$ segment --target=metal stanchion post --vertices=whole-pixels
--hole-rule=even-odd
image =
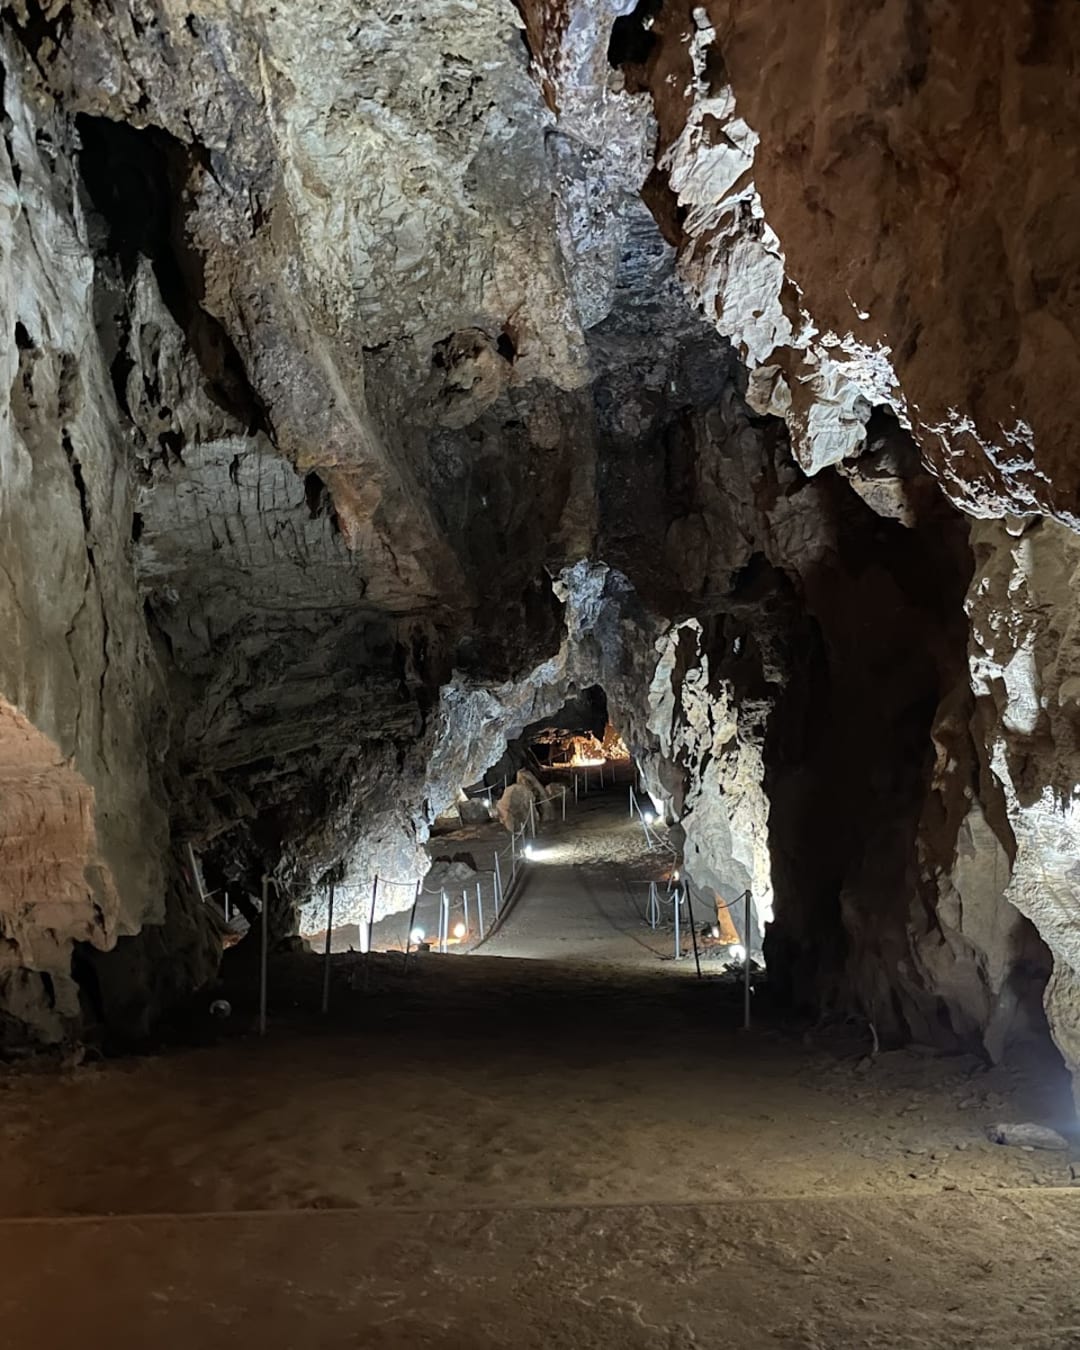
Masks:
[[[562,823],[565,823],[566,819],[566,802],[567,790],[565,784],[563,784],[561,794],[561,811]]]
[[[367,941],[363,961],[363,987],[366,992],[368,986],[371,954],[373,941],[373,930],[376,905],[377,891],[379,879],[376,873],[373,883],[371,903],[367,928]]]
[[[674,897],[674,959],[677,960],[681,958],[680,922],[680,914],[681,898],[680,894],[677,890]]]
[[[633,784],[629,784],[629,819],[633,819],[635,803]]]
[[[331,941],[333,925],[333,915],[335,892],[335,883],[331,881],[329,890],[326,934],[325,939],[322,996],[321,1011],[324,1016],[328,1014],[330,988],[331,968]]]
[[[691,929],[694,955],[697,976],[700,980],[702,974],[696,928],[692,911],[692,901],[688,881],[684,886],[684,893],[687,905],[687,918]]]
[[[441,954],[447,954],[448,948],[449,924],[449,900],[445,890],[441,894]]]
[[[494,898],[496,920],[498,920],[502,898],[502,884],[500,858],[497,848],[494,854],[495,900]]]
[[[188,842],[186,847],[193,880],[200,902],[205,904],[207,897],[198,863],[191,842]]]
[[[223,910],[226,924],[230,922],[230,909],[229,894],[227,890],[223,893]]]
[[[265,873],[262,877],[262,898],[260,918],[261,927],[260,942],[260,980],[258,1026],[258,1033],[261,1037],[266,1034],[267,1024],[268,941],[269,922],[268,905],[268,895],[270,879]]]
[[[480,939],[483,940],[484,934],[484,922],[482,898],[481,884],[480,880],[477,880],[476,887],[476,900],[477,906],[478,924]]]
[[[463,909],[463,914],[466,931],[467,936],[470,924],[469,909],[469,904],[467,892],[463,887],[462,893]]]
[[[573,773],[574,795],[575,803],[577,803],[579,799],[579,786],[577,773]]]
[[[410,915],[405,947],[403,966],[403,971],[407,970],[410,946],[415,921],[415,917],[422,886],[422,880],[417,880],[413,903]]]
[[[744,943],[745,947],[744,970],[744,1029],[749,1031],[751,1024],[751,905],[752,899],[750,889],[746,889],[744,900]]]

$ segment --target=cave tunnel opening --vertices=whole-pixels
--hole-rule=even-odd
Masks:
[[[637,0],[633,10],[615,18],[612,25],[607,52],[608,63],[615,70],[625,65],[643,65],[656,46],[657,39],[652,27],[662,8],[663,0]]]
[[[488,767],[472,782],[462,781],[432,822],[420,878],[366,875],[359,884],[336,886],[334,918],[329,930],[329,889],[305,914],[304,936],[319,950],[375,952],[462,954],[537,960],[566,959],[634,971],[645,968],[702,974],[748,974],[747,950],[759,985],[763,973],[760,934],[741,895],[725,895],[710,884],[692,885],[681,861],[682,838],[671,795],[658,778],[651,787],[617,726],[624,720],[600,684],[571,689],[556,710],[520,726],[504,743],[490,742]]]

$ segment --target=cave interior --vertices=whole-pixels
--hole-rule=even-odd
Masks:
[[[0,13],[0,319],[8,335],[0,395],[0,1079],[14,1161],[0,1204],[18,1345],[71,1345],[79,1309],[95,1309],[97,1345],[180,1344],[191,1289],[234,1288],[254,1345],[949,1346],[1074,1346],[1080,1305],[1067,1277],[1079,1221],[1062,1207],[1080,1176],[1080,488],[1071,405],[1080,381],[1080,253],[1070,164],[1080,148],[1080,9],[1047,3],[797,7],[795,0],[378,0],[307,7],[147,0],[15,0]],[[354,1278],[318,1211],[339,1211],[367,1271],[359,1314],[339,1292]],[[745,1271],[736,1294],[699,1269],[661,1270],[670,1243]],[[977,1255],[1009,1244],[1008,1194],[1037,1232],[1008,1270]],[[217,1269],[204,1270],[195,1215],[236,1223]],[[240,1261],[252,1213],[288,1221],[249,1272]],[[195,1315],[208,1344],[240,1344],[218,1292]],[[15,1223],[86,1218],[50,1250],[18,1239]],[[119,1215],[113,1266],[93,1227]],[[43,1291],[71,1278],[80,1293],[65,1310]],[[823,1266],[817,1304],[791,1273]],[[101,1291],[120,1280],[132,1301],[110,1309]],[[833,1258],[858,1228],[866,1258]],[[489,1206],[490,1232],[461,1217]]]

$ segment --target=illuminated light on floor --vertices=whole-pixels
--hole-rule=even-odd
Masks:
[[[484,800],[485,807],[490,810],[492,807],[492,801],[491,797],[486,797]]]
[[[740,963],[744,962],[747,954],[745,946],[737,943],[729,945],[728,952],[729,957],[734,961]]]
[[[533,844],[526,844],[523,851],[524,857],[528,860],[532,860],[537,856],[537,852]]]
[[[672,880],[676,882],[680,880],[680,872],[678,868],[675,868],[672,873]]]
[[[643,816],[643,819],[646,825],[652,825],[656,819],[655,814],[651,811],[646,811]]]
[[[465,937],[467,930],[466,925],[460,921],[453,926],[453,936],[459,940]]]
[[[410,936],[410,940],[414,943],[418,944],[423,942],[425,937],[425,930],[421,927],[416,927],[411,930]]]

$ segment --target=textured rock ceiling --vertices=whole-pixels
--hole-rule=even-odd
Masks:
[[[9,1036],[70,1034],[83,1016],[144,1029],[162,1002],[208,975],[220,946],[184,866],[192,842],[212,883],[253,894],[264,870],[281,880],[280,934],[333,867],[365,894],[372,870],[415,876],[429,821],[517,735],[583,688],[600,683],[655,792],[681,824],[691,874],[722,894],[753,886],[776,985],[804,1005],[857,1011],[885,1034],[984,1044],[991,1055],[1038,1027],[1043,986],[1056,1037],[1074,1063],[1080,1056],[1075,622],[1077,489],[1071,444],[1077,277],[1072,178],[1078,142],[1072,6],[878,3],[798,7],[788,1],[470,0],[311,6],[18,0],[4,12],[0,312],[7,334],[0,455],[0,669],[0,773],[22,775],[13,819],[41,818],[34,840],[0,875],[0,995]],[[36,745],[32,774],[14,750]]]

